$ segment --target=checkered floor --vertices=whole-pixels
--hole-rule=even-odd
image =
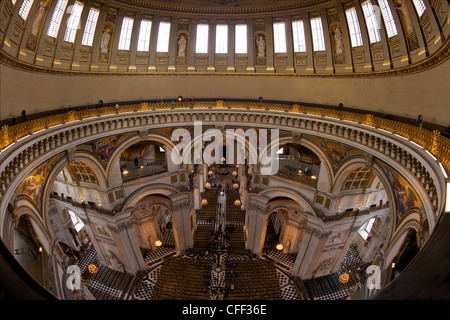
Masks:
[[[275,264],[283,268],[288,271],[290,271],[294,265],[294,260],[292,259],[286,254],[280,251],[270,250],[268,250],[263,253],[263,257],[264,257],[275,262]]]
[[[277,275],[279,280],[281,292],[283,300],[298,300],[298,298],[296,290],[290,278],[282,271],[278,269],[276,269]]]
[[[96,296],[100,296],[104,299],[145,300],[152,300],[155,288],[165,258],[172,256],[183,256],[187,258],[195,259],[199,254],[191,252],[176,253],[173,248],[167,247],[161,247],[155,250],[148,250],[143,258],[147,265],[147,269],[141,282],[133,293],[125,292],[99,282],[94,279],[90,281],[89,286]],[[280,286],[282,298],[284,300],[299,300],[295,283],[291,279],[289,272],[295,262],[282,252],[272,251],[265,252],[262,258],[256,258],[251,254],[228,254],[225,252],[219,252],[217,262],[211,266],[211,282],[213,286],[222,286],[225,282],[225,267],[226,261],[230,261],[256,259],[268,260],[274,263]],[[364,265],[357,252],[352,246],[348,252],[344,259],[338,272],[327,276],[302,281],[310,299],[317,300],[345,300],[348,296],[347,290],[353,286],[352,284],[342,285],[339,281],[339,276],[351,268]],[[96,252],[92,245],[86,252],[85,256],[80,260],[78,265],[82,273],[86,271],[88,264],[95,263],[101,268],[107,268],[102,265]]]
[[[343,285],[339,280],[339,276],[354,268],[368,265],[359,256],[358,251],[353,247],[351,245],[339,269],[336,273],[321,277],[305,280],[303,282],[307,291],[312,300],[345,300],[348,296],[347,290],[351,289],[357,283],[350,271],[350,281]]]

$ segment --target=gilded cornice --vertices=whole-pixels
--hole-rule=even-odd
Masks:
[[[419,73],[433,68],[443,63],[449,59],[450,47],[450,36],[441,48],[437,52],[421,61],[411,65],[390,70],[365,72],[320,74],[300,73],[239,73],[217,72],[213,73],[199,72],[188,73],[182,72],[112,72],[90,71],[67,70],[55,69],[31,64],[20,60],[7,54],[3,49],[0,49],[0,64],[6,65],[18,70],[39,73],[74,76],[109,76],[113,75],[120,76],[158,76],[156,75],[173,76],[181,75],[188,76],[203,75],[214,76],[241,76],[290,77],[349,78],[371,78],[401,76]]]
[[[227,15],[253,15],[283,13],[297,12],[300,10],[311,10],[333,6],[337,3],[346,2],[343,0],[299,0],[295,1],[287,0],[268,1],[260,0],[234,1],[219,0],[175,1],[169,1],[131,0],[98,0],[110,5],[123,6],[136,9],[145,10],[162,13],[194,14]]]

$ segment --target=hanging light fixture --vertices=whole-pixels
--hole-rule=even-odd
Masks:
[[[96,265],[92,264],[91,263],[88,267],[88,271],[92,274],[93,274],[97,273],[98,269],[98,267]]]
[[[233,188],[237,189],[239,186],[239,184],[238,183],[234,183],[233,186]]]
[[[237,176],[237,172],[235,171],[233,171],[232,174],[233,176]]]
[[[162,243],[160,240],[156,240],[158,241],[155,241],[155,245],[158,247],[159,247],[163,244]]]
[[[349,274],[347,273],[342,274],[339,278],[339,281],[344,284],[348,282],[349,280]]]
[[[211,186],[212,185],[208,182],[206,182],[205,186],[206,188],[210,188]]]
[[[283,245],[280,243],[276,245],[276,249],[280,251],[283,250]]]
[[[206,199],[202,199],[202,203],[201,201],[202,205],[204,205],[208,204],[208,201]]]
[[[212,175],[214,173],[210,170],[208,173],[208,175]]]
[[[122,172],[124,175],[128,174],[128,170],[126,169]]]
[[[316,179],[317,178],[314,174],[313,176],[312,174],[311,179]]]
[[[241,205],[241,201],[238,199],[236,199],[234,203],[234,205],[238,206]]]

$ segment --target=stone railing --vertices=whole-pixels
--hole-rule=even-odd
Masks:
[[[4,126],[0,131],[1,164],[0,181],[0,205],[4,207],[3,201],[6,197],[10,199],[14,191],[9,189],[13,182],[16,188],[21,181],[14,182],[26,167],[37,160],[42,161],[55,152],[63,152],[79,144],[114,133],[135,130],[150,126],[179,126],[196,121],[227,123],[251,123],[256,126],[273,126],[325,136],[365,149],[370,153],[382,157],[393,165],[401,165],[406,169],[405,173],[414,176],[426,192],[437,219],[436,210],[443,202],[444,190],[442,173],[436,163],[430,167],[431,159],[426,160],[427,156],[423,150],[427,151],[449,171],[450,165],[450,140],[442,136],[437,132],[431,132],[424,129],[367,114],[361,114],[344,111],[290,104],[277,104],[249,102],[200,101],[196,102],[141,103],[88,109],[68,112],[31,120],[12,126]]]
[[[289,112],[307,115],[312,115],[348,121],[384,130],[412,141],[431,153],[450,171],[450,139],[440,135],[439,130],[432,131],[396,121],[377,117],[370,114],[363,114],[333,109],[287,104],[277,104],[253,102],[197,101],[195,102],[179,102],[149,103],[145,102],[117,107],[113,106],[72,111],[60,114],[52,115],[24,122],[11,126],[5,126],[0,129],[0,150],[2,151],[14,142],[34,133],[59,125],[87,119],[115,114],[155,110],[176,109],[191,109],[214,108],[241,109]]]

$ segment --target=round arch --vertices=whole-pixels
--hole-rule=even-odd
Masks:
[[[173,196],[182,193],[178,189],[172,186],[167,184],[158,183],[156,184],[150,184],[138,189],[128,196],[124,201],[122,205],[122,209],[126,210],[127,209],[133,209],[137,202],[143,198],[150,195],[160,195],[164,196],[169,199]]]
[[[139,142],[150,141],[157,142],[163,144],[166,149],[166,155],[167,159],[166,160],[168,164],[171,158],[168,156],[175,145],[170,139],[163,135],[157,133],[147,132],[144,134],[138,134],[130,137],[121,143],[113,152],[107,164],[105,172],[107,182],[109,186],[115,186],[121,184],[122,180],[119,160],[121,155],[126,149],[135,144]]]
[[[38,237],[43,248],[47,254],[52,255],[52,240],[53,238],[52,231],[48,229],[42,219],[38,210],[35,206],[32,201],[25,197],[23,197],[17,201],[16,206],[14,212],[14,228],[9,229],[10,236],[9,234],[10,243],[8,244],[11,250],[13,249],[13,241],[14,237],[13,234],[15,230],[17,224],[22,216],[27,216],[29,219],[35,232]]]
[[[154,219],[158,212],[153,212],[154,208],[158,206],[164,209],[159,213],[165,214],[165,210],[167,210],[170,216],[170,221],[172,225],[172,230],[170,231],[172,234],[176,250],[179,250],[179,244],[177,231],[174,216],[172,202],[169,198],[160,194],[153,194],[145,196],[138,201],[134,210],[131,211],[130,215],[136,235],[141,247],[146,248],[150,247],[152,249],[156,248],[155,240],[163,241],[164,236],[163,231],[159,229],[159,224]]]
[[[279,142],[280,145],[286,144],[290,144],[299,145],[305,147],[309,149],[319,158],[320,162],[320,171],[318,179],[318,183],[317,188],[324,192],[330,192],[332,187],[332,183],[334,176],[334,171],[329,158],[322,148],[310,140],[301,138],[299,141],[291,135],[289,136],[281,136]],[[291,132],[294,134],[301,134],[299,133]]]
[[[107,189],[107,183],[104,170],[102,166],[94,155],[88,152],[84,151],[76,151],[73,157],[73,161],[81,161],[89,165],[92,170],[96,176],[99,183],[99,188],[103,189]],[[58,174],[66,167],[72,162],[65,157],[63,157],[57,161],[54,166],[51,170],[46,180],[43,193],[42,212],[48,212],[49,208],[48,209],[51,189],[52,191],[53,184]],[[50,226],[47,215],[45,215],[46,223],[49,227]],[[47,228],[50,230],[52,228]]]
[[[389,244],[384,250],[385,254],[384,255],[385,257],[383,267],[385,269],[389,268],[398,251],[402,245],[409,231],[413,228],[418,234],[421,228],[420,217],[420,212],[416,209],[412,209],[407,213],[398,226],[396,232],[394,236],[391,240]]]
[[[294,190],[284,187],[272,187],[274,188],[269,188],[262,191],[258,193],[258,195],[268,200],[266,205],[270,204],[271,199],[278,198],[287,198],[295,202],[299,207],[303,209],[303,213],[310,216],[317,217],[314,209],[304,197],[299,193]]]
[[[395,197],[389,179],[383,169],[375,162],[373,162],[372,171],[380,180],[384,187],[389,203],[390,212],[389,215],[390,222],[389,231],[385,242],[383,246],[385,248],[390,244],[390,240],[393,236],[395,232],[396,216],[396,212]],[[336,174],[335,179],[333,184],[332,193],[335,195],[340,193],[343,185],[348,175],[355,169],[368,166],[367,165],[365,158],[361,156],[356,156],[349,159],[343,163]]]

